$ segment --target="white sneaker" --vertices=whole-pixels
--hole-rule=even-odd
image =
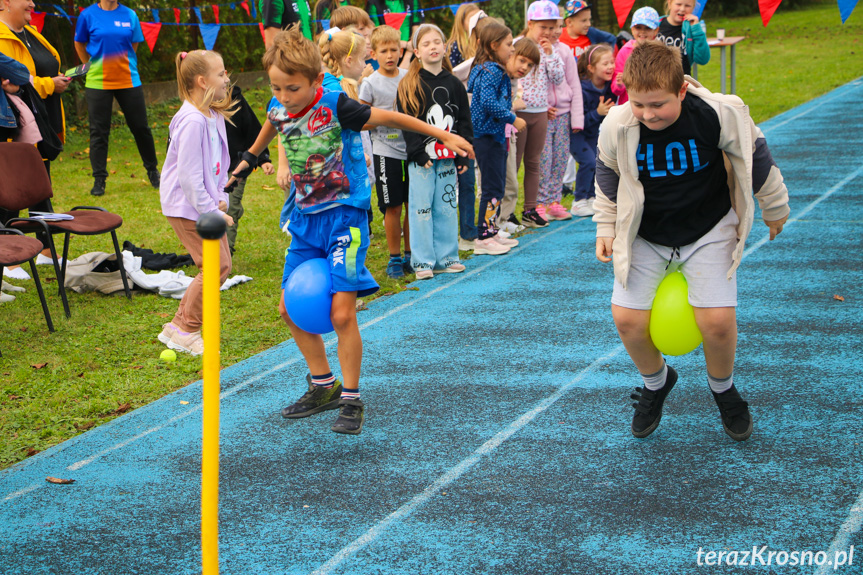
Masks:
[[[519,241],[515,239],[510,239],[509,234],[501,235],[506,232],[499,232],[493,238],[494,241],[503,246],[512,248],[519,245]]]
[[[507,221],[500,224],[499,229],[501,232],[505,232],[511,235],[514,234],[519,233],[525,229],[523,225],[519,224],[517,225],[511,222]]]
[[[22,287],[13,285],[9,283],[2,279],[2,290],[10,292],[22,292],[27,291]]]
[[[0,303],[4,303],[13,301],[16,299],[15,296],[8,294],[4,293],[0,293]]]
[[[500,229],[499,229],[497,233],[498,234],[495,234],[496,239],[501,238],[507,239],[507,238],[511,237],[512,234],[504,230]]]
[[[573,216],[580,217],[584,217],[593,216],[595,212],[592,207],[588,200],[579,200],[574,202],[570,211]]]
[[[46,256],[40,253],[36,257],[35,263],[38,265],[53,265],[53,261],[52,258]],[[58,256],[58,265],[62,266],[63,262],[63,258]]]
[[[423,269],[416,272],[416,279],[420,280],[431,279],[434,274],[432,270],[428,269]]]
[[[484,240],[480,239],[476,239],[474,253],[476,255],[501,255],[510,251],[510,247],[501,244],[495,241],[494,238],[489,238]]]
[[[458,245],[458,251],[473,251],[475,246],[474,241],[472,240],[466,240],[460,237],[459,236]]]
[[[31,278],[29,274],[21,267],[10,268],[4,267],[3,270],[3,276],[8,277],[12,279],[23,280],[30,280]]]

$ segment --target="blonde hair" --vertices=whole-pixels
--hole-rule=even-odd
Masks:
[[[342,65],[347,57],[351,55],[364,59],[365,51],[365,38],[357,32],[344,30],[334,33],[323,32],[319,37],[318,45],[323,63],[333,75],[337,77],[346,95],[353,99],[358,99],[358,80],[345,77],[342,70]]]
[[[329,22],[330,28],[337,28],[344,29],[350,26],[375,26],[367,12],[354,6],[346,5],[338,8],[332,11]]]
[[[469,17],[480,10],[476,3],[466,3],[459,6],[455,15],[455,20],[446,48],[446,55],[448,59],[453,45],[457,46],[464,60],[474,57],[475,53],[475,47],[470,39],[466,23]]]
[[[189,52],[179,52],[175,58],[178,92],[180,99],[190,102],[205,115],[209,116],[211,110],[221,113],[227,121],[236,113],[236,103],[230,97],[231,89],[227,90],[227,96],[219,100],[214,99],[216,88],[212,86],[207,87],[200,102],[196,102],[192,97],[195,87],[196,79],[201,76],[207,76],[213,68],[213,58],[221,58],[220,53],[204,50],[196,50]]]
[[[633,50],[626,62],[623,73],[620,78],[629,93],[636,92],[647,92],[659,90],[677,94],[683,86],[684,78],[681,53],[679,49],[670,47],[660,42],[653,41],[637,45]]]
[[[398,45],[400,49],[401,37],[399,31],[387,25],[382,25],[375,28],[371,35],[371,48],[374,50],[378,50],[380,45],[393,43]]]
[[[418,116],[425,105],[425,95],[422,89],[422,80],[419,75],[422,65],[419,58],[413,58],[407,73],[399,83],[397,99],[402,105],[403,110],[409,115]],[[422,24],[413,35],[412,44],[415,50],[424,35],[430,32],[438,33],[444,43],[446,39],[441,30],[434,24]],[[452,72],[452,66],[449,58],[443,57],[442,62],[443,69]]]
[[[665,4],[665,8],[666,14],[670,13],[671,4],[673,0],[666,0]],[[687,2],[692,4],[693,8],[694,9],[696,5],[696,0],[684,0]]]
[[[613,51],[610,45],[602,43],[590,45],[578,59],[577,64],[577,69],[579,74],[579,78],[583,80],[591,79],[591,73],[587,66],[596,66],[603,55],[607,53],[613,55]]]
[[[262,58],[262,63],[266,72],[274,66],[286,74],[300,74],[313,83],[320,76],[322,63],[320,51],[316,45],[305,37],[298,25],[294,24],[288,29],[277,34]]]

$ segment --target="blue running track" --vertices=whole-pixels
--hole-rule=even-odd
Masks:
[[[609,305],[613,269],[594,258],[594,225],[587,218],[561,223],[523,237],[521,245],[505,257],[473,257],[465,274],[440,275],[410,291],[377,300],[359,315],[365,346],[363,397],[368,405],[366,427],[358,438],[329,432],[335,412],[289,422],[277,412],[304,392],[305,365],[291,340],[222,371],[220,572],[228,574],[449,575],[608,574],[863,573],[863,353],[860,303],[863,299],[863,78],[762,124],[792,195],[792,218],[776,241],[766,242],[767,228],[757,220],[739,276],[740,340],[735,382],[752,405],[756,431],[748,442],[736,443],[725,435],[707,385],[701,350],[669,361],[681,374],[658,431],[644,441],[630,436],[630,393],[640,381],[614,330]],[[0,472],[0,573],[7,575],[70,574],[200,574],[201,381]],[[76,479],[73,485],[47,484],[46,476]],[[336,367],[334,337],[326,340]]]

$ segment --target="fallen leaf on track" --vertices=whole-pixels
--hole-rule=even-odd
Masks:
[[[843,296],[837,294],[833,296],[833,297],[834,300],[843,301],[844,303],[845,299]]]
[[[48,476],[46,479],[47,482],[55,484],[71,484],[75,482],[75,480],[73,479],[64,479],[52,477]]]

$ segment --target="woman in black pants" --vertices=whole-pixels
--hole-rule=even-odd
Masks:
[[[137,67],[136,47],[144,40],[139,21],[134,11],[122,5],[116,0],[101,0],[82,11],[77,22],[75,37],[75,49],[83,62],[91,62],[85,84],[88,106],[90,130],[90,158],[94,181],[91,195],[103,196],[108,172],[106,167],[113,100],[117,100],[129,128],[133,135],[151,186],[159,188],[160,179],[153,137],[149,127],[141,82]]]

